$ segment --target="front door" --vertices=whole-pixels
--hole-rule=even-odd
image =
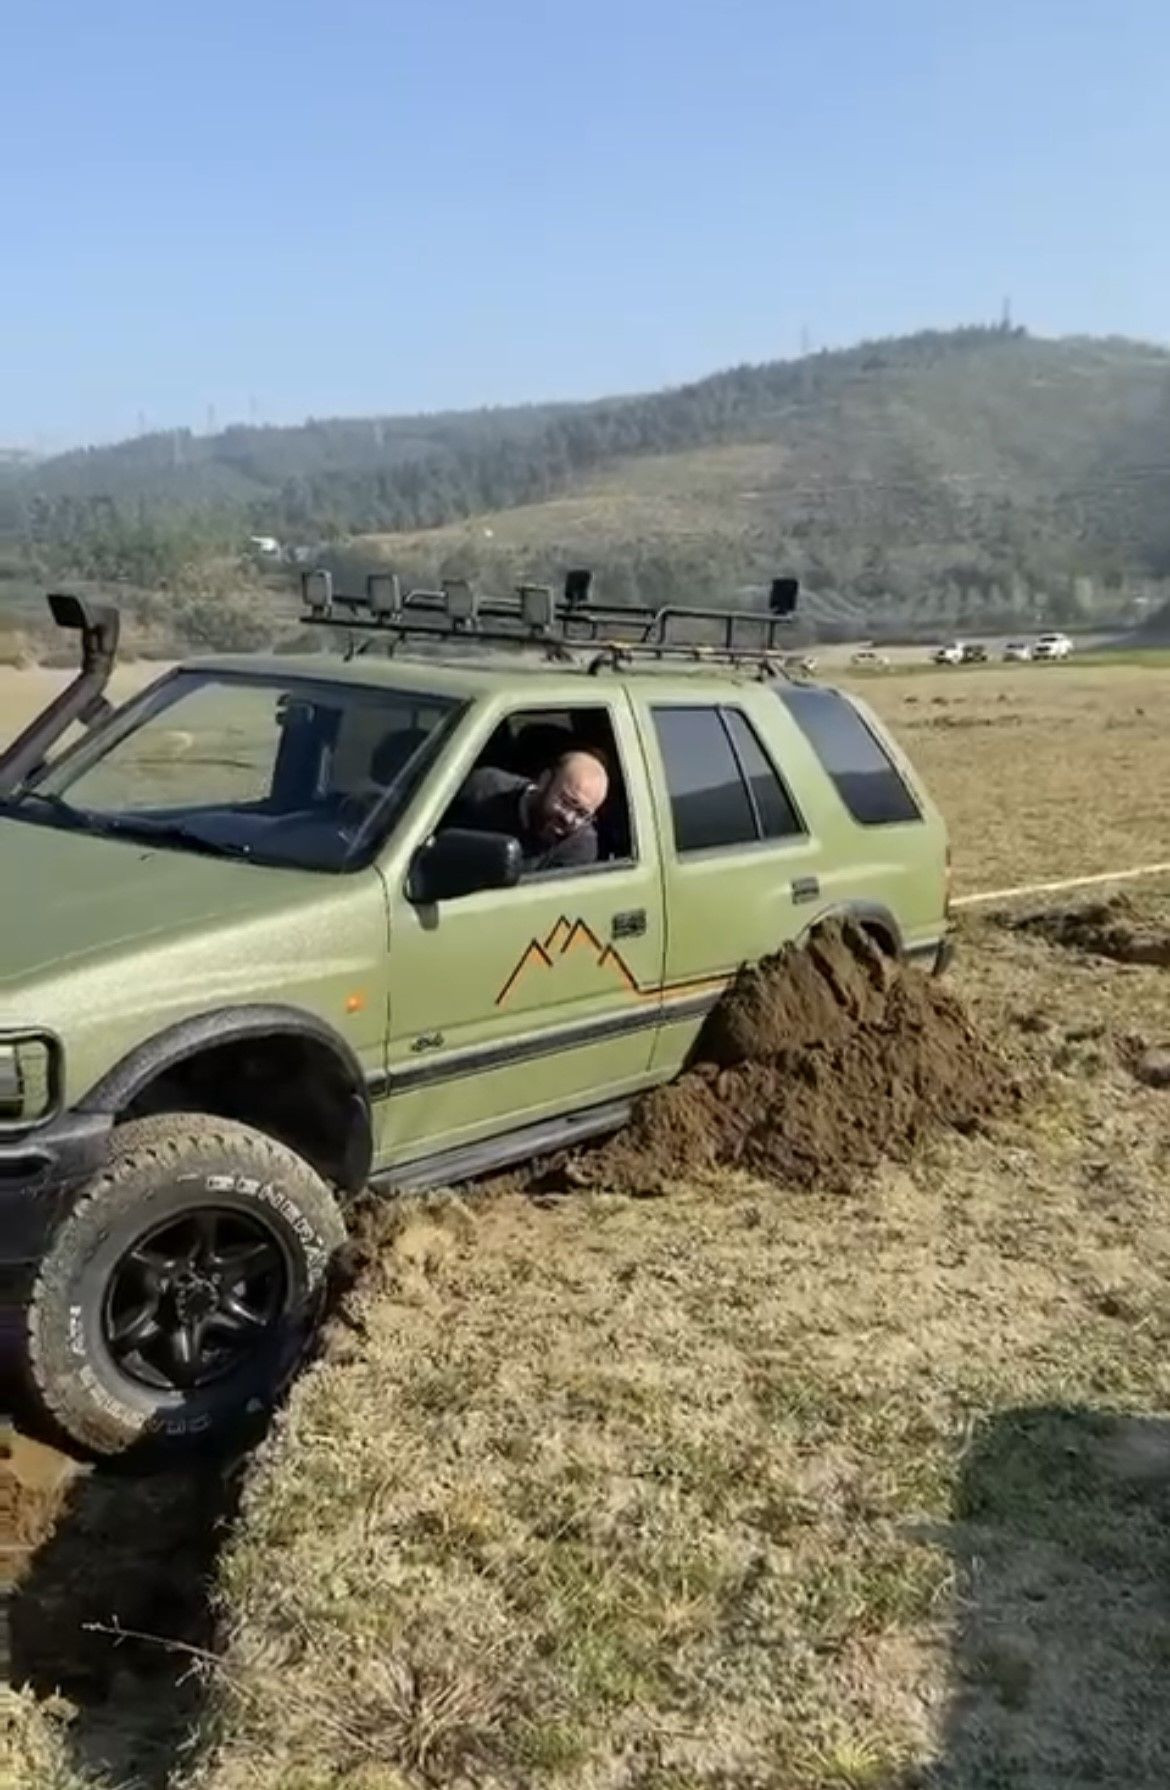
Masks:
[[[627,1094],[646,1082],[654,1046],[664,955],[661,871],[651,808],[633,718],[623,691],[573,712],[574,727],[588,726],[591,740],[606,738],[615,773],[601,844],[608,855],[589,868],[541,873],[510,889],[481,892],[423,909],[411,905],[400,882],[390,885],[389,1095],[382,1105],[381,1161],[402,1163]],[[510,719],[548,733],[550,719],[539,710]],[[614,803],[626,805],[615,828]],[[495,724],[492,740],[508,730]]]

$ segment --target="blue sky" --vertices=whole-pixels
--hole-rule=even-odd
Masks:
[[[795,354],[805,329],[816,345],[994,316],[1008,292],[1017,317],[1039,333],[1102,332],[1170,339],[1170,7],[1165,0],[648,0],[330,0],[36,0],[1,19],[0,442],[56,446],[135,433],[138,427],[245,420],[421,409],[653,388],[734,363]]]

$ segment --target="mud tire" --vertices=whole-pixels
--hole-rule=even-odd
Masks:
[[[290,1148],[244,1125],[205,1115],[177,1113],[131,1123],[115,1132],[107,1165],[81,1192],[52,1238],[38,1272],[27,1311],[28,1365],[34,1390],[50,1418],[71,1442],[89,1455],[110,1456],[134,1453],[170,1458],[196,1448],[206,1450],[261,1422],[298,1370],[320,1315],[331,1258],[345,1236],[344,1220],[333,1194],[316,1172]],[[192,1390],[155,1389],[125,1372],[106,1343],[103,1315],[108,1288],[118,1265],[139,1239],[167,1221],[209,1207],[259,1223],[277,1245],[284,1266],[279,1316],[252,1355],[226,1377]]]

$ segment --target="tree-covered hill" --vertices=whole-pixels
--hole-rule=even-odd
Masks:
[[[670,391],[594,402],[399,418],[316,420],[297,428],[233,428],[215,436],[164,434],[0,470],[0,545],[6,556],[150,586],[256,532],[429,571],[457,566],[496,578],[586,560],[602,569],[611,589],[640,597],[706,595],[793,568],[820,597],[824,613],[973,617],[1046,603],[1050,614],[1118,608],[1121,590],[1170,575],[1170,351],[1121,339],[1039,339],[1014,329],[973,328],[874,342],[791,361],[735,368]]]

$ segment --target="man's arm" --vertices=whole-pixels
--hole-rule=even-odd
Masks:
[[[493,823],[499,810],[514,800],[525,786],[525,780],[497,768],[484,766],[471,771],[454,798],[443,820],[443,825],[493,830]]]
[[[598,838],[594,825],[587,824],[558,842],[545,854],[542,868],[560,868],[581,867],[593,864],[598,860],[599,852]]]

